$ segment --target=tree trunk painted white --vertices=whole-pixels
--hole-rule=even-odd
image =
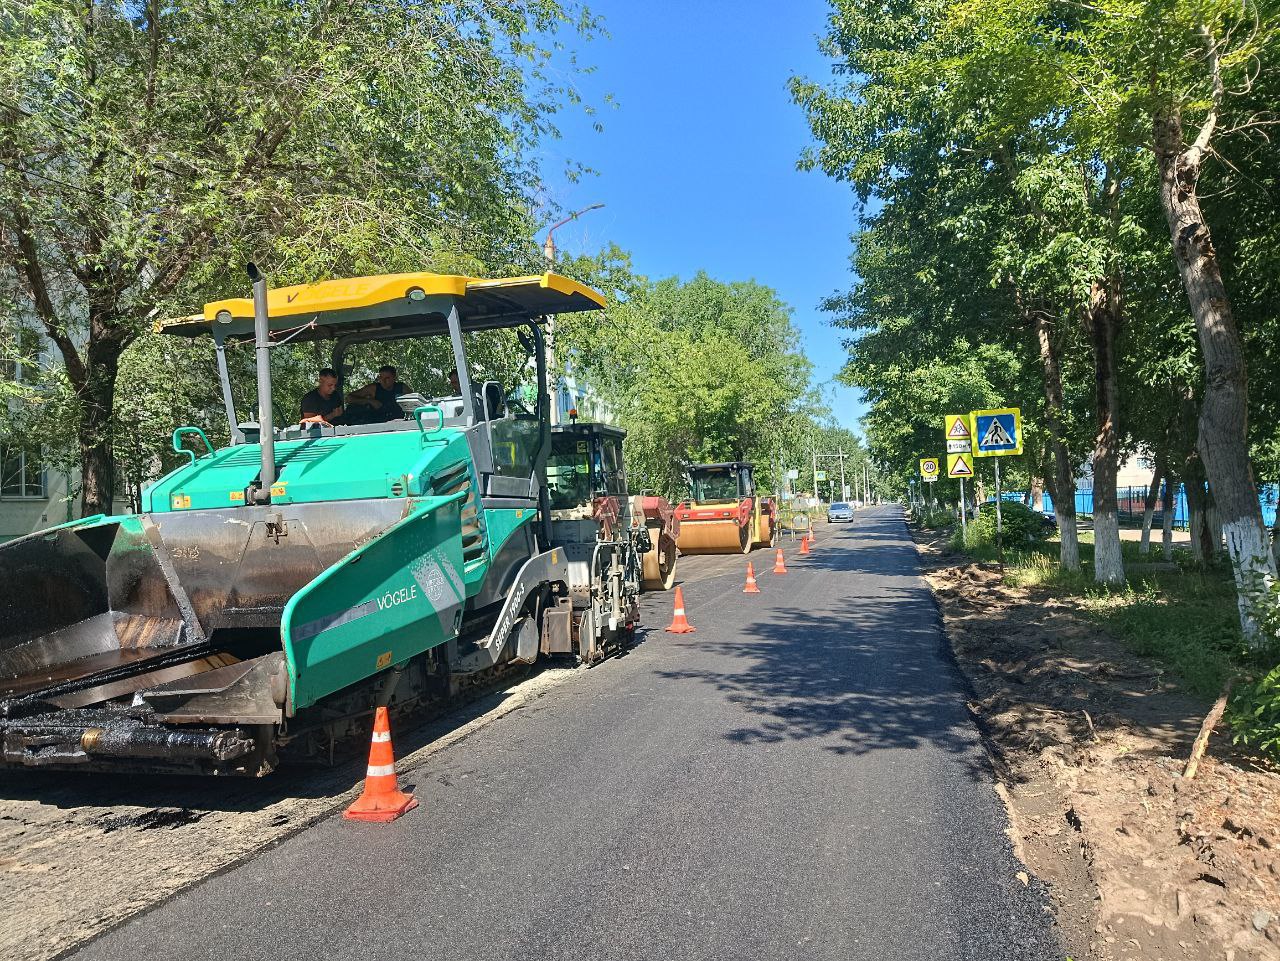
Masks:
[[[1060,538],[1060,565],[1063,570],[1079,571],[1080,564],[1075,496],[1076,490],[1073,464],[1063,437],[1062,425],[1063,391],[1059,349],[1054,337],[1051,318],[1044,310],[1032,312],[1043,370],[1043,388],[1046,401],[1045,421],[1050,437],[1054,458],[1054,475],[1052,487],[1054,510]]]
[[[1124,568],[1120,545],[1118,516],[1115,510],[1100,512],[1095,507],[1094,520],[1095,544],[1095,582],[1113,586],[1124,585]]]
[[[1094,281],[1085,320],[1093,348],[1095,383],[1095,408],[1097,431],[1092,461],[1094,485],[1095,582],[1115,586],[1124,584],[1124,569],[1118,522],[1117,483],[1119,451],[1118,413],[1119,409],[1118,382],[1115,360],[1115,331],[1117,323],[1115,292],[1108,281]]]
[[[1205,368],[1204,393],[1196,442],[1214,497],[1236,581],[1243,633],[1251,643],[1261,643],[1260,633],[1248,610],[1245,596],[1261,578],[1277,576],[1277,564],[1266,535],[1248,453],[1247,420],[1247,375],[1242,343],[1207,222],[1198,199],[1198,178],[1215,129],[1218,110],[1224,95],[1215,46],[1208,37],[1208,64],[1213,73],[1214,97],[1210,111],[1191,145],[1184,140],[1182,115],[1176,108],[1153,115],[1153,144],[1160,176],[1160,195],[1169,228],[1175,259],[1195,322]]]
[[[1155,461],[1152,480],[1144,502],[1144,511],[1139,550],[1139,554],[1146,555],[1150,553],[1151,531],[1155,508],[1159,497],[1164,470],[1163,463],[1163,456],[1158,456]]]

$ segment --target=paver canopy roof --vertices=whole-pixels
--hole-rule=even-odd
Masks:
[[[597,291],[561,275],[547,274],[491,280],[462,276],[419,272],[332,280],[269,290],[268,309],[272,331],[295,330],[313,324],[296,335],[297,340],[328,339],[373,328],[429,325],[434,317],[443,326],[443,314],[455,304],[465,329],[507,326],[544,315],[603,309],[605,300]],[[253,337],[253,301],[249,297],[221,300],[206,304],[202,314],[162,321],[156,328],[163,333],[192,337],[217,331],[229,340]]]

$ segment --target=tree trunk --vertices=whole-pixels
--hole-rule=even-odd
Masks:
[[[1074,467],[1063,437],[1062,425],[1063,391],[1060,358],[1050,319],[1044,312],[1034,311],[1033,318],[1043,370],[1043,386],[1046,403],[1045,419],[1053,453],[1055,470],[1052,487],[1054,510],[1060,537],[1060,564],[1063,570],[1078,571],[1080,566],[1075,495]]]
[[[1162,550],[1164,561],[1173,561],[1173,532],[1177,506],[1177,478],[1170,472],[1165,480],[1162,507]]]
[[[77,432],[82,474],[82,516],[113,513],[113,496],[115,485],[115,465],[111,444],[111,425],[119,359],[124,349],[114,339],[100,338],[89,342],[86,351],[86,382],[78,394],[81,406],[80,424]]]
[[[1030,502],[1028,506],[1034,511],[1039,512],[1043,510],[1043,503],[1044,481],[1041,477],[1031,477],[1029,496]]]
[[[1095,406],[1097,426],[1093,456],[1095,561],[1095,582],[1118,586],[1124,583],[1124,571],[1118,521],[1117,482],[1119,448],[1118,424],[1118,386],[1115,365],[1115,340],[1116,314],[1111,292],[1101,283],[1095,282],[1091,291],[1087,317],[1087,327],[1092,341],[1095,373]]]
[[[1240,339],[1208,226],[1201,210],[1197,190],[1201,162],[1213,128],[1209,120],[1192,146],[1184,143],[1181,114],[1177,110],[1154,116],[1153,139],[1160,175],[1160,194],[1170,231],[1174,255],[1195,322],[1205,366],[1205,391],[1201,407],[1197,446],[1214,495],[1236,581],[1242,627],[1247,640],[1260,642],[1260,633],[1249,611],[1248,596],[1264,576],[1276,577],[1277,565],[1270,549],[1248,455],[1247,436],[1247,376]]]
[[[1188,463],[1185,476],[1185,481],[1188,511],[1188,523],[1192,553],[1195,560],[1204,564],[1212,563],[1215,551],[1215,543],[1211,534],[1208,513],[1208,497],[1205,485],[1203,468],[1198,457],[1193,456]]]
[[[1278,568],[1280,568],[1280,497],[1277,497],[1276,514],[1271,533],[1273,558]]]
[[[1157,455],[1155,461],[1152,480],[1144,502],[1144,511],[1139,552],[1142,556],[1150,553],[1150,538],[1154,512],[1159,496],[1165,468],[1165,457],[1162,453]]]

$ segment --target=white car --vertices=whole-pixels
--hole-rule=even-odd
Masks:
[[[830,505],[827,514],[828,523],[839,521],[852,521],[854,518],[854,508],[850,503],[844,502],[835,502]]]

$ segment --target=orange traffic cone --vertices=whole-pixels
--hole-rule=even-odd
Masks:
[[[778,549],[776,553],[776,559],[773,571],[774,574],[787,574],[784,558],[784,553],[782,549]]]
[[[812,529],[809,531],[808,538],[810,543],[810,547],[816,546],[816,537],[814,532]]]
[[[809,537],[807,534],[803,537],[802,536],[800,555],[806,555],[810,554],[809,543]]]
[[[674,605],[674,614],[672,623],[666,628],[664,632],[682,634],[695,632],[696,628],[690,625],[686,618],[682,588],[676,586]]]
[[[412,795],[399,791],[389,725],[389,715],[386,706],[381,706],[376,711],[367,774],[362,795],[343,813],[346,819],[374,822],[390,822],[418,806],[418,802]]]
[[[746,583],[742,593],[753,594],[757,594],[762,593],[758,587],[754,573],[752,563],[748,561],[747,566]]]

